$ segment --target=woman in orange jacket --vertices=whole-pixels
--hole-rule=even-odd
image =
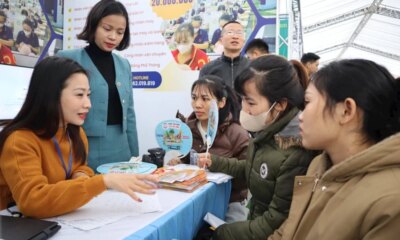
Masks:
[[[109,174],[95,176],[93,170],[86,165],[88,152],[88,144],[86,136],[81,127],[91,106],[89,82],[86,71],[77,63],[72,60],[58,57],[49,57],[42,61],[34,68],[26,99],[19,113],[0,133],[0,209],[3,209],[14,202],[22,213],[27,216],[41,218],[51,217],[70,212],[84,205],[97,195],[108,189],[113,189],[129,194],[135,201],[141,201],[134,192],[149,194],[154,192],[157,176],[143,175]]]

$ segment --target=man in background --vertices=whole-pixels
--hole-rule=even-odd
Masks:
[[[307,70],[309,76],[310,76],[317,71],[318,71],[319,61],[320,57],[314,53],[310,52],[309,53],[305,53],[301,58],[301,61]]]
[[[248,66],[249,60],[240,54],[244,44],[245,36],[244,29],[240,22],[234,21],[228,21],[222,28],[221,38],[221,42],[224,48],[222,56],[214,60],[203,66],[200,72],[199,78],[205,75],[215,75],[223,79],[226,85],[233,87],[234,81],[236,77],[242,70]]]
[[[268,55],[269,53],[269,47],[267,43],[263,40],[258,38],[251,40],[246,47],[245,50],[246,55],[249,60],[253,60],[261,56]]]

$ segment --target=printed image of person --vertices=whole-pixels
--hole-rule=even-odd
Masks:
[[[25,19],[22,24],[23,28],[23,30],[18,33],[16,41],[16,47],[20,53],[24,54],[25,55],[30,55],[34,54],[35,55],[39,54],[40,48],[39,50],[39,45],[38,36],[34,33],[33,28],[34,30],[33,23],[29,19]]]
[[[203,21],[201,16],[197,15],[193,17],[191,23],[194,29],[194,45],[206,53],[209,46],[209,42],[208,33],[206,30],[201,28],[202,27],[202,23]]]
[[[223,14],[219,19],[219,28],[217,28],[214,32],[212,36],[212,39],[210,43],[210,49],[215,53],[222,54],[224,48],[221,42],[221,35],[223,26],[230,21],[231,21],[231,16],[228,14]]]
[[[0,4],[0,9],[9,9],[9,0],[3,0]]]
[[[240,4],[234,1],[227,0],[225,4],[225,12],[231,16],[231,20],[236,21],[238,21],[239,15],[239,14],[243,14],[244,12],[243,8],[240,5]]]
[[[205,52],[196,47],[193,43],[194,39],[194,31],[193,26],[189,23],[182,23],[176,30],[173,37],[175,42],[176,49],[171,52],[175,60],[183,70],[200,70],[203,66],[209,62],[208,57]]]
[[[206,10],[205,7],[205,3],[203,2],[201,2],[199,7],[198,7],[197,11],[194,12],[198,15],[206,12],[204,11]]]
[[[11,49],[14,45],[13,33],[10,27],[6,25],[7,20],[7,16],[4,10],[0,10],[0,43],[7,47]]]
[[[89,156],[88,163],[95,171],[99,165],[112,162],[123,162],[128,161],[133,156],[139,156],[137,129],[132,87],[132,75],[131,66],[128,60],[113,52],[115,49],[120,51],[129,47],[130,43],[130,38],[129,17],[126,9],[121,2],[113,0],[102,0],[93,6],[88,15],[87,20],[82,32],[77,37],[81,40],[85,40],[89,45],[82,49],[77,49],[60,51],[56,54],[62,56],[75,60],[83,66],[87,71],[91,73],[89,77],[92,91],[91,97],[92,105],[92,110],[88,115],[83,127],[88,137],[89,145]]]
[[[7,47],[0,43],[0,64],[16,65],[16,61],[14,56],[11,50]]]

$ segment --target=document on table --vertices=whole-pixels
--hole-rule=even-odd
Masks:
[[[124,193],[113,191],[106,191],[93,199],[88,203],[75,211],[55,218],[55,220],[60,222],[82,230],[91,230],[117,221],[125,217],[132,216],[138,216],[142,214],[153,212],[162,211],[157,193],[153,195],[147,195],[136,193],[143,201],[139,202],[134,201],[131,197]]]
[[[224,183],[233,178],[232,176],[223,173],[215,172],[211,172],[207,171],[207,179],[209,182],[213,182],[217,184],[219,184]]]
[[[207,181],[216,183],[217,184],[225,183],[234,177],[231,176],[223,173],[206,171],[207,179]],[[173,169],[178,172],[184,170],[189,170],[187,169],[193,170],[197,170],[201,169],[198,166],[185,164],[179,164],[177,165],[166,168],[169,169]],[[170,178],[166,179],[163,181],[171,183],[178,179],[180,177],[177,175],[170,175]],[[185,174],[184,177],[186,176]]]

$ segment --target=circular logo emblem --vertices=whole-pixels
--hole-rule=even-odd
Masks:
[[[266,163],[263,163],[260,168],[260,175],[264,180],[267,176],[268,172],[268,168]]]

